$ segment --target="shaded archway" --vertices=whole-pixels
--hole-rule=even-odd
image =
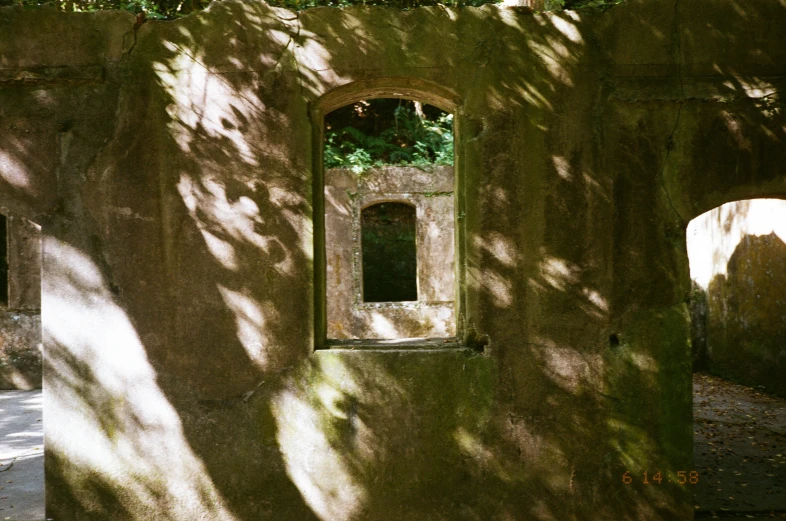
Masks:
[[[766,512],[786,510],[786,503],[773,492],[786,483],[786,475],[778,456],[782,441],[780,432],[786,422],[786,400],[779,400],[764,391],[786,395],[782,374],[786,369],[786,221],[786,201],[779,199],[748,199],[725,203],[694,218],[687,227],[687,248],[690,261],[692,290],[690,298],[694,376],[694,460],[703,477],[694,491],[699,516],[717,510],[744,512]]]

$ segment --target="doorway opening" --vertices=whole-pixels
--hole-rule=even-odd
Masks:
[[[687,243],[692,283],[690,306],[692,333],[694,432],[694,462],[702,477],[693,492],[697,518],[711,518],[718,515],[775,516],[786,515],[786,418],[786,253],[786,199],[753,199],[727,203],[696,217],[687,227]]]

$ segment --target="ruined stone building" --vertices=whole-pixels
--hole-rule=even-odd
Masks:
[[[136,24],[133,15],[117,12],[73,13],[0,8],[0,211],[9,220],[8,269],[34,272],[38,232],[42,253],[40,310],[45,418],[47,515],[58,521],[155,520],[277,521],[642,520],[692,519],[691,486],[679,483],[679,473],[693,470],[687,223],[723,203],[757,197],[786,198],[786,4],[776,0],[671,2],[630,0],[611,9],[541,13],[523,7],[311,9],[295,13],[258,2],[225,1],[177,21]],[[351,102],[376,97],[410,98],[454,114],[455,164],[402,189],[382,171],[360,181],[322,168],[322,139],[324,115]],[[390,203],[414,225],[420,242],[417,293],[394,306],[356,299],[361,268],[350,255],[367,208]],[[1,321],[37,321],[35,284],[10,289]],[[644,486],[638,475],[659,469],[669,480]]]

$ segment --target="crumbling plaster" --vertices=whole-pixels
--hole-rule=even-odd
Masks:
[[[714,0],[675,3],[631,0],[606,12],[535,13],[526,8],[315,9],[295,13],[261,3],[215,2],[207,11],[172,22],[148,22],[135,29],[133,16],[117,13],[73,14],[0,8],[0,206],[42,224],[44,260],[42,288],[48,516],[60,520],[231,520],[691,519],[691,491],[674,484],[622,483],[623,472],[691,470],[691,377],[687,299],[690,290],[684,232],[689,219],[723,202],[744,197],[786,195],[783,103],[779,97],[786,71],[786,8],[779,2],[756,0],[743,6]],[[313,350],[324,322],[317,313],[323,285],[321,180],[319,176],[320,101],[337,92],[379,91],[387,83],[395,93],[453,100],[458,132],[456,174],[463,179],[460,264],[466,342],[488,337],[485,352],[461,348],[385,351]]]

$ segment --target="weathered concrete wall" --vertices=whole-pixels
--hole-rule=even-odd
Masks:
[[[90,156],[90,149],[98,147],[109,136],[100,129],[112,128],[111,92],[118,87],[108,88],[103,78],[110,64],[121,56],[122,38],[106,38],[114,20],[127,18],[119,13],[102,13],[95,16],[76,16],[66,23],[58,13],[45,10],[38,13],[32,23],[20,23],[18,9],[4,9],[0,17],[0,157],[0,212],[9,217],[9,311],[4,313],[2,330],[4,367],[0,381],[1,388],[28,388],[41,386],[41,323],[36,308],[40,308],[41,272],[40,248],[42,236],[34,237],[33,223],[24,224],[26,220],[45,225],[55,213],[73,223],[77,220],[79,201],[63,194],[73,194],[76,186],[81,186],[85,163]]]
[[[684,229],[691,218],[730,199],[786,194],[784,108],[778,96],[786,73],[786,6],[758,0],[741,7],[713,0],[673,3],[632,0],[608,11],[547,14],[495,6],[464,9],[313,9],[296,14],[257,3],[224,2],[176,22],[149,22],[136,29],[131,15],[0,11],[0,174],[0,201],[9,212],[42,223],[44,239],[43,297],[48,515],[59,521],[120,519],[307,520],[691,519],[691,490],[675,483],[678,470],[691,470],[691,376],[687,300],[690,288]],[[487,349],[312,350],[324,330],[324,250],[318,116],[333,105],[367,96],[397,94],[438,102],[455,113],[460,313],[458,325],[468,343],[487,336]],[[661,486],[642,485],[642,472],[658,470],[668,477]]]
[[[0,313],[0,389],[6,390],[13,389],[27,390],[41,388],[42,380],[42,357],[41,324],[40,312],[2,309]]]
[[[9,216],[6,220],[6,245],[7,277],[0,283],[7,284],[8,300],[7,306],[0,308],[0,389],[26,389],[42,388],[42,352],[40,309],[41,295],[41,238],[40,227],[24,218]]]
[[[703,323],[703,338],[696,338],[706,348],[706,360],[711,370],[752,386],[763,386],[770,391],[786,396],[786,307],[786,201],[771,199],[755,199],[727,203],[696,218],[688,225],[687,234],[692,277],[697,287],[696,298],[705,303],[703,316],[696,317]]]
[[[41,234],[39,226],[23,218],[15,217],[8,217],[7,222],[7,252],[8,274],[8,307],[12,309],[40,310],[41,294]]]

